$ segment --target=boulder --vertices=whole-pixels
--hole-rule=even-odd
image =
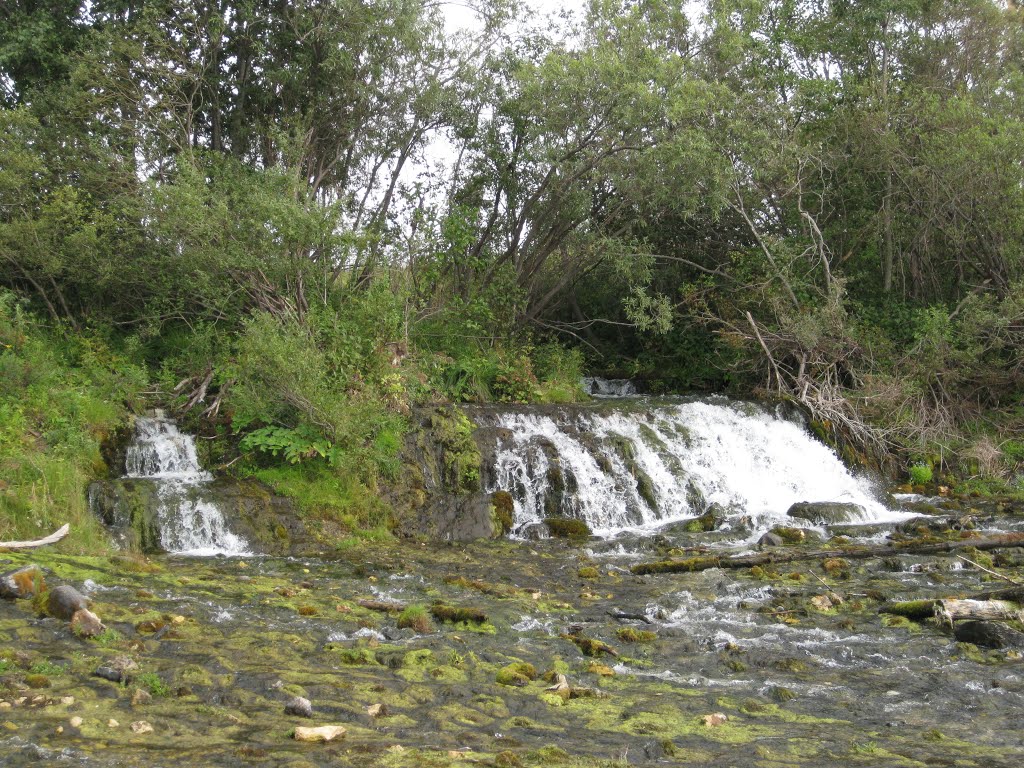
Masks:
[[[791,506],[787,512],[788,516],[809,521],[817,525],[831,525],[851,522],[863,519],[865,511],[860,505],[844,502],[797,502]]]
[[[120,683],[127,682],[130,678],[132,672],[138,669],[138,664],[133,660],[126,656],[119,656],[112,659],[105,664],[98,667],[93,673],[93,675],[113,682]]]
[[[764,534],[757,542],[758,547],[777,547],[782,546],[786,543],[780,535],[770,531]]]
[[[1006,648],[1024,649],[1024,633],[1013,629],[997,622],[983,621],[965,621],[956,623],[954,630],[954,637],[960,642],[971,643],[978,646],[997,649]]]
[[[73,587],[66,585],[61,585],[50,591],[47,602],[47,610],[50,615],[60,619],[71,621],[77,612],[88,609],[89,603],[88,599]]]
[[[45,588],[43,576],[41,569],[33,564],[0,575],[0,597],[11,599],[22,599],[32,597]]]

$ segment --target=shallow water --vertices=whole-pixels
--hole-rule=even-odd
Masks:
[[[879,612],[883,600],[962,595],[997,586],[972,566],[953,568],[950,559],[895,556],[828,572],[818,562],[793,564],[775,572],[726,571],[634,577],[627,566],[654,556],[652,548],[689,544],[697,534],[681,535],[639,552],[625,540],[573,546],[557,540],[450,545],[404,542],[355,546],[330,558],[157,558],[150,563],[36,554],[52,582],[65,581],[88,589],[97,612],[116,633],[100,641],[75,639],[60,621],[38,618],[27,601],[0,601],[0,639],[10,658],[2,675],[0,763],[16,766],[58,761],[87,766],[334,765],[442,765],[462,764],[599,765],[606,761],[697,766],[1019,766],[1024,759],[1024,663],[1017,652],[964,647],[938,626],[891,620]],[[359,599],[478,607],[488,615],[484,626],[435,623],[429,634],[397,629],[397,617],[362,608]],[[496,683],[499,668],[516,660],[565,674],[572,686],[602,690],[608,697],[554,701],[540,678],[519,688]],[[167,694],[135,707],[130,703],[138,682],[123,686],[90,675],[97,665],[127,654],[165,685]],[[344,724],[350,730],[343,741],[326,745],[300,745],[288,736],[294,725]],[[564,636],[568,632],[603,641],[619,654],[592,660]],[[284,703],[299,694],[313,703],[312,722],[284,715]],[[999,560],[1004,574],[1024,577],[1023,556],[1010,550]],[[32,667],[47,662],[47,688],[21,690]],[[617,633],[626,627],[657,634],[650,642],[628,642]],[[843,601],[822,611],[809,600],[830,593]],[[1022,514],[989,519],[993,529],[1018,525]],[[701,719],[715,712],[729,716],[723,724],[709,728]],[[154,732],[134,735],[128,725],[143,719]],[[386,704],[387,717],[366,714],[372,704]],[[30,555],[5,556],[14,566]]]

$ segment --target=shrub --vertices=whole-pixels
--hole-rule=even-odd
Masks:
[[[920,463],[912,465],[909,469],[909,474],[912,485],[923,485],[931,482],[933,478],[933,473],[931,467],[926,464]]]

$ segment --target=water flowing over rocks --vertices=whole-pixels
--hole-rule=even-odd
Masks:
[[[514,502],[513,533],[523,535],[545,520],[556,517],[582,520],[599,536],[612,536],[628,530],[649,531],[674,522],[693,520],[711,512],[712,527],[751,528],[763,531],[776,524],[786,525],[788,515],[801,516],[816,524],[888,522],[907,516],[889,509],[869,482],[852,474],[832,450],[814,438],[799,419],[787,413],[720,398],[696,400],[634,398],[602,401],[591,405],[575,406],[468,408],[466,412],[480,428],[476,434],[481,447],[484,490],[509,492]]]
[[[136,418],[135,429],[126,445],[108,447],[108,456],[123,463],[124,474],[121,478],[93,483],[89,489],[90,507],[111,530],[122,546],[146,553],[170,552],[198,556],[246,554],[253,551],[277,554],[317,550],[317,543],[313,541],[289,500],[276,496],[257,483],[216,477],[200,467],[194,437],[180,432],[174,422],[159,412],[153,416]]]

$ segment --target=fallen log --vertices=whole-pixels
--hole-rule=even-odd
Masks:
[[[361,607],[372,611],[391,614],[402,612],[406,606],[401,603],[371,600],[359,600],[357,604]]]
[[[847,559],[867,559],[897,555],[922,555],[941,554],[969,548],[987,550],[1003,548],[1024,547],[1024,534],[1015,533],[988,537],[975,537],[943,542],[915,540],[903,542],[889,542],[885,545],[807,550],[768,551],[746,555],[723,556],[705,555],[679,560],[666,560],[639,564],[632,567],[631,572],[636,575],[664,573],[694,572],[717,568],[732,569],[839,557]]]
[[[953,622],[959,620],[1002,621],[1024,621],[1024,611],[1016,604],[1001,600],[946,599],[937,601],[934,611],[935,617],[948,626],[952,626]]]
[[[55,532],[41,539],[30,541],[22,541],[0,542],[0,550],[7,549],[27,549],[36,548],[56,543],[63,539],[69,532],[70,528],[70,524],[65,524]]]

